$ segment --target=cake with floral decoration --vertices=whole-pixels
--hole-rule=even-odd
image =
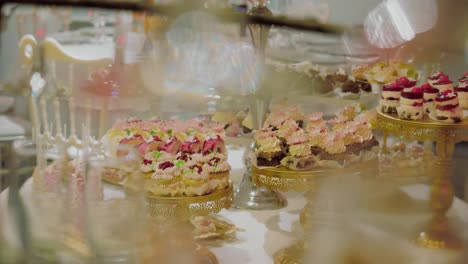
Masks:
[[[231,168],[227,162],[226,151],[224,140],[224,125],[212,122],[196,120],[183,121],[179,120],[151,120],[147,121],[135,119],[116,122],[102,139],[103,145],[106,150],[106,155],[123,155],[117,151],[119,145],[125,145],[136,149],[142,158],[140,169],[143,173],[145,178],[145,189],[150,193],[161,196],[193,196],[209,194],[217,189],[223,189],[229,186],[229,173]]]
[[[454,89],[456,93],[457,92],[459,99],[459,103],[462,109],[464,110],[468,110],[468,73],[466,73],[461,77],[459,78],[458,87],[457,85]]]
[[[434,111],[436,102],[435,101],[438,91],[439,90],[433,87],[428,83],[423,84],[419,87],[423,90],[423,96],[424,98],[423,103],[424,113],[429,114],[433,111]]]
[[[445,90],[438,93],[436,97],[436,104],[435,119],[444,122],[459,122],[462,120],[463,116],[462,110],[460,106],[457,93],[451,90]]]
[[[416,87],[409,90],[403,91],[401,92],[400,105],[397,109],[398,114],[400,119],[413,120],[421,120],[423,117],[423,104],[424,96],[423,92],[421,88]]]

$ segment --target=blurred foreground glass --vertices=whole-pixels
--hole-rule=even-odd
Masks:
[[[85,191],[86,199],[86,234],[93,256],[98,263],[138,263],[139,251],[145,243],[146,233],[145,223],[147,215],[145,208],[143,179],[139,169],[140,159],[135,149],[119,147],[114,156],[102,156],[92,155],[87,158],[86,173],[87,178]],[[124,189],[107,189],[103,193],[101,183],[102,179],[109,179],[122,176],[125,178]]]

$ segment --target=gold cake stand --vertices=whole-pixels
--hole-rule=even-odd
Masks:
[[[206,215],[210,213],[217,213],[223,209],[231,207],[233,195],[233,187],[231,183],[227,188],[220,190],[216,190],[209,194],[201,196],[195,196],[191,197],[187,196],[176,196],[172,197],[168,196],[159,196],[148,194],[146,198],[149,208],[149,212],[151,216],[155,217],[174,218],[180,220],[185,220],[194,215]]]
[[[300,223],[306,231],[311,229],[314,223],[312,221],[314,212],[318,211],[315,203],[320,184],[324,177],[329,177],[346,174],[347,175],[358,173],[360,174],[365,171],[366,175],[373,176],[377,175],[378,171],[378,164],[376,160],[369,161],[358,163],[352,166],[341,169],[320,169],[304,171],[296,171],[283,167],[266,167],[260,168],[253,165],[252,172],[252,178],[256,184],[272,190],[276,190],[284,192],[291,191],[305,192],[306,204],[300,214]],[[307,244],[305,241],[300,240],[291,246],[280,250],[274,254],[274,260],[276,264],[300,264],[304,263],[303,259]]]
[[[468,120],[464,120],[458,123],[446,123],[433,120],[425,116],[423,120],[417,121],[403,120],[398,118],[397,114],[386,114],[377,109],[371,112],[371,123],[374,129],[381,130],[384,134],[384,148],[386,145],[386,139],[388,135],[398,136],[409,140],[428,141],[432,141],[436,143],[436,159],[433,165],[433,170],[430,199],[430,206],[433,213],[433,216],[429,223],[422,231],[417,234],[416,243],[422,247],[444,249],[458,249],[462,247],[462,243],[458,236],[451,230],[446,214],[453,202],[454,195],[451,180],[454,165],[452,159],[455,146],[458,142],[468,141]]]

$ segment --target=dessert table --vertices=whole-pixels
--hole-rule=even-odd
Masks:
[[[299,239],[303,233],[299,220],[300,209],[304,207],[305,201],[301,193],[290,192],[285,195],[288,199],[288,206],[280,210],[251,211],[234,209],[222,210],[219,214],[231,221],[238,227],[245,230],[237,233],[235,239],[207,241],[207,245],[216,255],[220,263],[230,264],[241,263],[273,263],[273,256],[275,252],[288,246]],[[360,218],[366,220],[361,222],[349,220],[350,225],[361,233],[360,244],[364,247],[369,247],[375,241],[382,241],[393,246],[392,254],[403,255],[411,259],[411,263],[457,263],[463,251],[447,251],[426,249],[418,247],[409,240],[404,238],[398,233],[376,227],[370,223],[381,223],[386,222],[387,226],[404,221],[409,227],[430,218],[430,210],[428,206],[429,186],[422,184],[401,187],[404,192],[414,201],[412,206],[403,205],[399,207],[381,211],[371,212]],[[468,240],[468,204],[456,198],[448,213],[449,217],[457,223],[462,237]],[[242,160],[243,148],[230,150],[229,161],[232,165],[232,180],[235,185],[241,180],[243,171]],[[27,205],[33,182],[32,178],[25,182],[20,192]],[[120,192],[119,187],[105,184],[103,197],[108,198],[116,195]],[[8,189],[0,194],[0,211],[5,212]],[[9,221],[3,213],[4,221]],[[374,253],[380,248],[373,248]],[[409,207],[414,213],[408,212]],[[383,253],[386,247],[381,247]],[[329,243],[322,243],[328,245],[333,248]]]

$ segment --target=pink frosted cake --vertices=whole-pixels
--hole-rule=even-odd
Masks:
[[[459,104],[458,97],[457,93],[451,90],[447,90],[438,93],[436,99],[436,119],[443,122],[461,122],[463,115],[461,108]]]

